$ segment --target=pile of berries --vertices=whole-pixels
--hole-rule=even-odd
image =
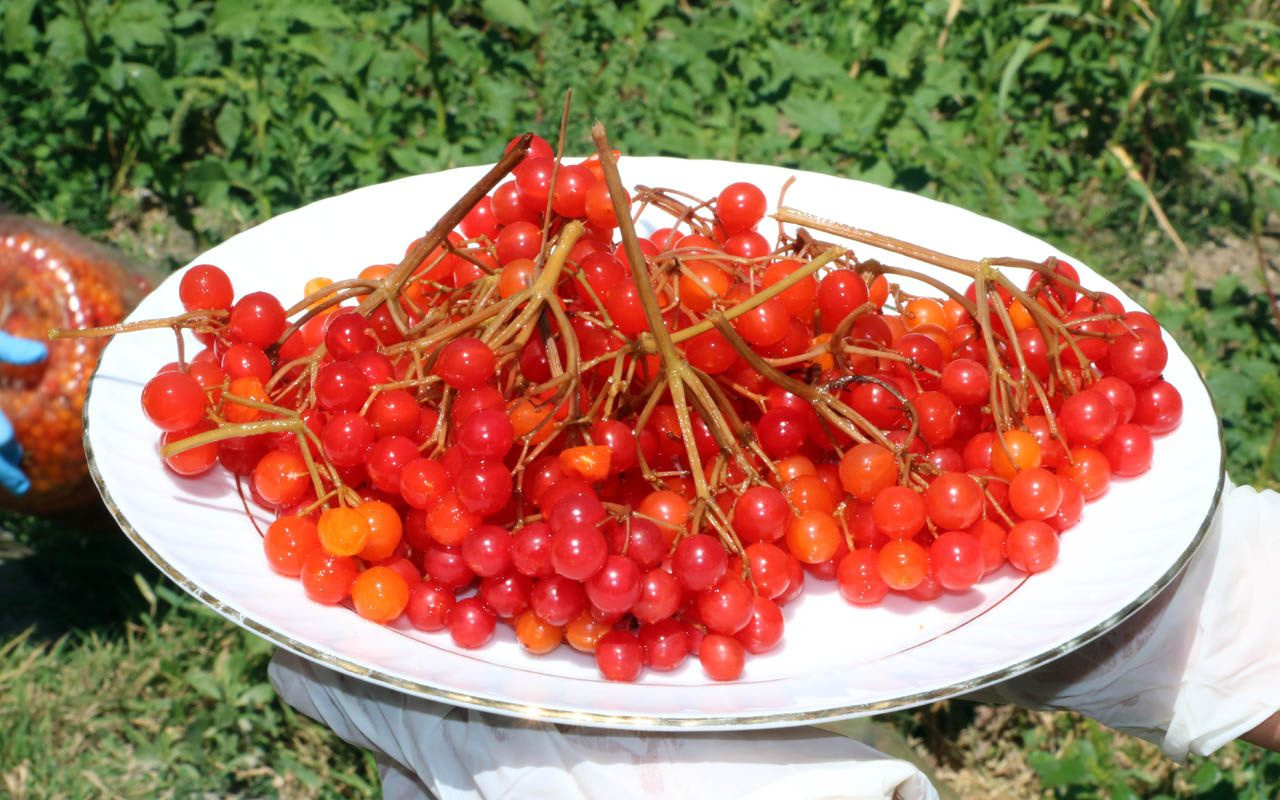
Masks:
[[[346,603],[372,622],[448,632],[459,647],[480,648],[506,623],[525,650],[542,655],[562,644],[591,655],[607,680],[634,681],[645,668],[670,671],[694,654],[712,680],[735,680],[748,656],[773,649],[783,636],[783,607],[811,580],[835,581],[850,604],[872,605],[894,592],[924,602],[968,589],[1006,563],[1028,574],[1053,566],[1060,536],[1112,482],[1149,469],[1155,436],[1173,430],[1182,415],[1179,392],[1160,377],[1168,356],[1156,321],[1080,284],[1074,268],[1059,260],[1030,264],[1031,281],[1016,285],[990,263],[940,262],[973,277],[968,293],[909,294],[890,279],[929,276],[857,258],[801,229],[772,242],[760,230],[767,199],[753,184],[733,183],[706,203],[674,191],[636,187],[625,197],[609,150],[578,164],[562,163],[543,140],[525,135],[483,183],[397,265],[372,265],[350,280],[315,280],[292,309],[265,292],[236,295],[226,274],[214,265],[195,266],[180,281],[183,315],[156,324],[187,328],[207,347],[161,369],[141,393],[144,413],[160,430],[166,465],[179,475],[198,476],[220,465],[241,478],[253,501],[277,517],[262,536],[267,561],[320,604]],[[630,222],[638,214],[670,214],[670,225],[641,240]]]
[[[124,317],[150,289],[157,275],[127,263],[123,256],[63,227],[26,217],[0,214],[0,330],[18,336],[43,340],[51,327],[85,328],[114,324]],[[96,499],[84,454],[82,414],[87,388],[105,342],[89,339],[51,342],[46,360],[27,366],[0,363],[0,413],[11,421],[16,439],[26,448],[20,464],[32,483],[29,491],[19,498],[0,489],[0,508],[32,512],[63,512]]]

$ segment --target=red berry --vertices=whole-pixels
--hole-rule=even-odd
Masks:
[[[179,286],[179,296],[184,308],[188,311],[203,309],[215,310],[220,309],[225,310],[230,308],[234,297],[231,281],[223,270],[213,265],[203,264],[192,267],[184,273]]]
[[[635,681],[640,675],[644,662],[644,650],[638,639],[630,633],[620,630],[614,630],[601,637],[596,644],[595,659],[602,676],[610,681],[627,682]]]
[[[745,661],[745,650],[741,643],[732,637],[716,634],[708,634],[703,638],[699,648],[699,659],[704,670],[709,677],[717,681],[729,681],[736,680],[740,677]]]
[[[434,370],[453,388],[461,390],[473,389],[485,384],[495,376],[496,358],[493,352],[486,344],[475,338],[464,337],[452,340],[442,348]]]
[[[1058,536],[1051,526],[1043,522],[1031,520],[1018,523],[1009,530],[1006,541],[1006,550],[1009,562],[1016,568],[1024,572],[1033,573],[1044,571],[1055,563],[1058,555]]]
[[[177,431],[192,428],[205,417],[206,396],[199,383],[191,375],[181,372],[162,372],[151,379],[143,388],[141,400],[144,412],[150,421],[163,431]]]

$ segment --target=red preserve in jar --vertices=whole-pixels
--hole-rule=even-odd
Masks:
[[[24,217],[0,215],[0,329],[15,336],[44,340],[53,327],[77,329],[118,323],[150,288],[156,276],[143,273],[117,253],[65,228]],[[93,498],[82,442],[82,413],[87,386],[107,339],[76,338],[48,342],[49,356],[45,362],[23,367],[0,363],[0,408],[8,417],[25,452],[21,467],[32,481],[29,493],[19,499],[0,489],[0,508],[41,512],[69,510]]]

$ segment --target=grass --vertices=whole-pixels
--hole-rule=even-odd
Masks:
[[[51,522],[5,518],[5,527],[19,529],[14,542],[27,542],[24,556],[0,565],[6,642],[0,647],[0,680],[7,689],[0,697],[0,794],[12,798],[103,796],[367,797],[376,795],[378,780],[372,760],[279,702],[265,675],[272,646],[225,621],[165,582],[116,531],[106,514],[77,519],[74,528]]]
[[[139,797],[184,796],[212,793],[223,796],[369,796],[377,786],[376,771],[357,753],[335,746],[334,738],[317,726],[303,723],[276,699],[264,676],[269,645],[194,610],[167,615],[162,621],[130,621],[109,637],[77,631],[46,648],[32,647],[23,636],[10,641],[0,656],[10,688],[0,709],[8,727],[0,784],[9,797],[78,796],[91,789],[105,796]]]
[[[1200,267],[1215,240],[1276,242],[1280,228],[1266,210],[1280,208],[1279,7],[1274,0],[1166,0],[1024,4],[916,0],[814,5],[768,0],[614,3],[490,0],[476,4],[367,1],[336,6],[288,0],[10,0],[0,11],[0,169],[0,203],[108,240],[138,259],[172,268],[226,236],[274,214],[355,186],[448,166],[489,161],[507,137],[528,127],[546,134],[568,87],[579,110],[569,140],[582,150],[590,118],[604,118],[624,151],[775,163],[862,178],[954,202],[1039,235],[1123,281],[1154,309],[1206,374],[1224,418],[1232,477],[1259,485],[1280,485],[1280,340],[1262,288],[1265,271],[1248,245],[1226,256],[1248,280],[1222,279]],[[17,798],[93,796],[372,797],[379,786],[372,760],[282,705],[265,681],[268,647],[177,592],[99,515],[48,520],[0,514],[0,677],[0,794]],[[962,797],[1260,797],[1280,794],[1280,758],[1241,744],[1177,767],[1148,745],[1069,714],[1052,715],[956,702],[890,715],[886,720],[945,787]],[[1141,294],[1158,277],[1161,294]]]

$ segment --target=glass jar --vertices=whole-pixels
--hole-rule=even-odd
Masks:
[[[15,336],[45,340],[50,328],[84,328],[108,325],[120,322],[159,279],[160,274],[128,263],[122,255],[60,226],[20,216],[0,215],[0,329]],[[0,489],[0,508],[40,513],[72,510],[96,497],[89,480],[82,440],[83,428],[82,412],[88,383],[108,338],[74,338],[48,342],[49,354],[45,361],[28,367],[0,363],[0,409],[11,421],[24,454],[21,467],[31,480],[30,492],[17,498]]]

